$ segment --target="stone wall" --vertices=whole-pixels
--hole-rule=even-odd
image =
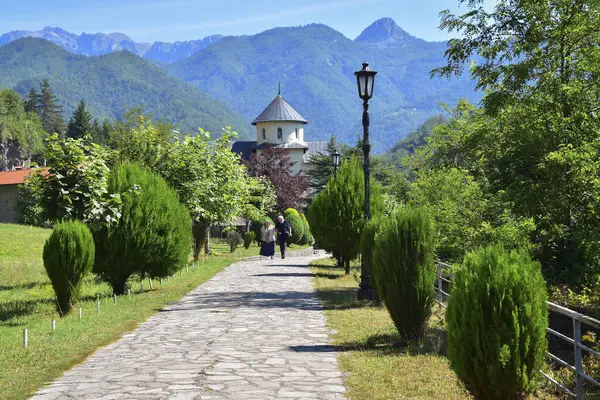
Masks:
[[[18,216],[15,207],[18,192],[17,185],[0,185],[0,223],[14,223],[18,222]]]

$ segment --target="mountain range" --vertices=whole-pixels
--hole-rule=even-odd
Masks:
[[[445,64],[446,42],[429,42],[410,35],[389,18],[383,18],[370,25],[354,41],[323,24],[276,28],[251,36],[212,36],[196,41],[169,43],[139,44],[122,34],[73,35],[59,28],[49,28],[33,33],[13,32],[0,36],[0,46],[20,36],[34,36],[51,41],[61,47],[40,47],[39,43],[22,38],[17,42],[20,47],[34,46],[38,50],[28,52],[28,58],[6,58],[1,50],[15,42],[0,47],[0,85],[17,88],[22,93],[34,82],[47,77],[61,82],[62,95],[71,99],[85,99],[104,115],[118,115],[120,107],[139,105],[135,97],[154,99],[146,104],[148,110],[174,122],[183,115],[172,110],[185,109],[190,113],[200,101],[204,107],[198,110],[215,117],[221,113],[244,135],[251,135],[249,122],[265,108],[277,93],[277,83],[281,82],[283,97],[310,122],[305,131],[307,140],[326,140],[334,133],[342,142],[353,143],[362,132],[361,122],[362,104],[357,94],[354,71],[359,70],[363,61],[368,60],[377,72],[374,97],[371,101],[371,130],[375,153],[383,152],[430,117],[444,113],[441,103],[453,106],[460,97],[477,103],[481,96],[470,77],[466,75],[449,80],[438,78],[430,79],[430,70]],[[111,65],[111,79],[102,81],[103,85],[91,84],[105,74],[104,63]],[[157,86],[171,93],[163,102],[158,100]],[[199,117],[178,120],[185,127],[193,126]],[[137,77],[137,69],[151,72]],[[208,127],[207,123],[199,122],[197,126]],[[137,95],[128,94],[135,87]],[[71,60],[78,67],[70,68]],[[247,128],[237,128],[245,123]],[[63,66],[54,69],[56,63]]]
[[[430,79],[430,70],[445,64],[446,42],[428,42],[412,36],[397,26],[393,20],[388,18],[377,21],[366,29],[355,41],[326,25],[314,24],[298,27],[275,28],[252,36],[227,37],[187,58],[164,67],[168,72],[198,87],[207,93],[225,102],[250,120],[257,116],[277,93],[278,82],[281,81],[283,97],[309,121],[305,136],[311,140],[326,140],[333,133],[344,143],[354,143],[358,135],[362,136],[362,102],[358,96],[354,72],[361,69],[363,61],[368,60],[376,71],[374,96],[370,103],[372,140],[375,152],[383,152],[430,117],[444,113],[441,103],[453,106],[460,97],[477,103],[481,94],[475,91],[475,82],[465,75],[454,79],[436,78]]]
[[[21,30],[8,32],[0,36],[0,46],[18,39],[26,37],[43,38],[75,54],[90,56],[99,56],[118,51],[127,50],[139,56],[166,64],[183,59],[219,40],[223,35],[212,35],[199,40],[179,41],[172,43],[159,41],[152,43],[136,42],[128,36],[122,33],[97,33],[93,34],[83,33],[79,35],[68,32],[58,27],[46,27],[38,31],[29,31]]]
[[[246,139],[251,131],[246,119],[226,105],[203,92],[199,89],[167,74],[164,70],[130,52],[116,52],[96,57],[89,57],[73,54],[58,46],[43,39],[25,37],[0,47],[0,87],[13,88],[25,97],[31,88],[38,89],[40,82],[47,78],[52,89],[64,108],[65,118],[69,118],[81,99],[85,100],[87,109],[93,116],[101,121],[105,118],[114,119],[121,117],[128,108],[143,106],[144,110],[152,114],[154,118],[180,124],[180,130],[196,133],[198,126],[218,134],[224,125],[230,125]]]

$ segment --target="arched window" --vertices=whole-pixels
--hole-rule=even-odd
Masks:
[[[299,139],[299,128],[295,128],[295,138],[298,139]]]
[[[266,129],[264,128],[262,128],[262,139],[265,140],[266,140]]]
[[[282,139],[283,135],[283,132],[281,127],[280,126],[277,130],[277,137],[278,139]]]

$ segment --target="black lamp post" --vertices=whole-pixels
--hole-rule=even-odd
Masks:
[[[331,154],[332,163],[334,168],[334,178],[336,177],[337,173],[337,168],[339,167],[340,161],[340,153],[339,153],[336,148]]]
[[[363,101],[363,114],[362,118],[363,132],[364,173],[365,200],[364,209],[364,214],[365,220],[369,220],[371,216],[370,211],[370,163],[369,157],[370,153],[369,130],[370,120],[368,109],[368,102],[373,96],[374,78],[377,72],[369,69],[369,64],[365,61],[361,70],[354,73],[356,74],[359,96]],[[364,263],[364,259],[361,259],[361,277],[360,288],[357,294],[358,300],[370,300],[374,301],[378,300],[377,295],[372,283],[371,272],[366,267]]]

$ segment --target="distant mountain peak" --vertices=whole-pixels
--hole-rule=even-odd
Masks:
[[[134,42],[134,40],[128,36],[122,33],[118,32],[114,32],[106,35],[108,37],[118,43],[120,43],[124,41],[129,42]]]
[[[393,44],[403,44],[417,39],[409,34],[399,26],[396,23],[392,18],[381,18],[365,29],[355,40],[357,42],[363,42],[383,45],[386,46]]]

